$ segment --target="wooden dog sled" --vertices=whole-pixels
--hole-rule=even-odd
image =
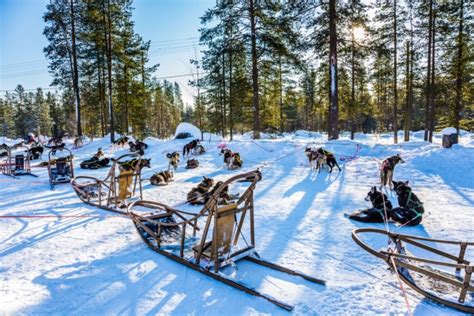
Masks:
[[[158,202],[138,200],[130,204],[128,208],[128,214],[144,242],[153,250],[165,256],[226,284],[255,296],[263,298],[287,310],[292,310],[293,306],[258,291],[229,277],[222,272],[223,268],[240,260],[245,260],[285,273],[300,277],[312,282],[325,285],[324,281],[261,259],[255,250],[254,213],[253,193],[258,179],[256,172],[251,172],[232,177],[226,181],[218,188],[199,212],[195,213],[179,210]],[[218,206],[218,198],[222,190],[229,185],[243,179],[253,179],[235,204]]]
[[[5,175],[15,178],[19,176],[27,175],[36,177],[38,176],[32,173],[31,172],[30,156],[28,152],[29,148],[24,145],[17,145],[12,147],[5,145],[0,145],[1,149],[7,152],[7,156],[5,160],[0,164],[0,171]],[[13,151],[17,151],[14,155]]]
[[[141,170],[141,155],[134,153],[123,155],[116,159],[112,159],[113,163],[107,177],[103,180],[90,176],[77,176],[70,182],[79,198],[85,203],[106,210],[122,214],[127,216],[127,210],[120,210],[125,208],[131,199],[142,199]],[[123,169],[119,164],[132,159],[137,159],[136,167],[128,170]]]
[[[360,228],[352,231],[352,238],[358,245],[371,254],[384,260],[390,267],[392,271],[396,271],[403,282],[419,293],[432,300],[470,314],[474,314],[474,285],[472,281],[473,265],[465,259],[466,251],[468,246],[473,246],[474,242],[467,242],[440,240],[422,237],[391,233],[384,230],[372,228]],[[377,251],[361,240],[360,235],[366,233],[387,235],[394,247]],[[457,255],[435,248],[434,243],[441,244],[443,248],[456,246],[460,249]],[[415,256],[406,249],[408,245],[415,251],[422,253],[424,257]]]

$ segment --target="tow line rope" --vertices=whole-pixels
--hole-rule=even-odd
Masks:
[[[391,262],[394,272],[399,284],[399,286],[403,294],[404,299],[407,309],[409,315],[411,316],[413,315],[408,299],[407,294],[404,288],[398,272],[396,264],[394,259],[393,256],[389,255],[389,259]],[[382,197],[384,209],[384,220],[385,228],[388,236],[387,247],[389,251],[391,243],[389,224],[388,226],[388,214],[386,205],[385,200],[385,195],[382,191]],[[382,172],[383,167],[383,163],[382,163],[377,159],[375,159],[381,172]]]

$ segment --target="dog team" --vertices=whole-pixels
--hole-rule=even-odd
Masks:
[[[371,202],[372,207],[367,209],[357,211],[347,216],[351,219],[362,222],[373,223],[382,223],[388,221],[392,221],[403,226],[414,226],[421,223],[424,212],[423,204],[416,194],[414,193],[409,185],[409,181],[393,181],[395,167],[400,163],[406,162],[398,154],[385,159],[380,166],[380,178],[381,188],[388,185],[390,189],[394,191],[397,196],[398,207],[393,207],[387,195],[380,191],[377,191],[377,187],[373,186],[368,193],[365,200]]]

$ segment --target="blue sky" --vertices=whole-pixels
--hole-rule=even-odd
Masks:
[[[157,63],[161,64],[154,76],[159,77],[187,74],[191,72],[188,60],[195,57],[196,52],[200,56],[198,43],[200,23],[200,18],[208,7],[214,6],[215,0],[135,0],[133,4],[134,8],[133,16],[136,32],[141,35],[144,39],[152,42],[150,52],[150,63]],[[44,23],[42,19],[48,0],[0,0],[0,95],[4,94],[4,90],[10,90],[15,88],[17,84],[21,84],[27,89],[34,89],[38,87],[49,87],[51,78],[47,70],[48,62],[44,56],[43,49],[48,43],[42,33],[44,28]],[[182,89],[185,102],[191,103],[194,89],[188,86],[187,82],[192,77],[178,77],[168,79],[178,82]]]

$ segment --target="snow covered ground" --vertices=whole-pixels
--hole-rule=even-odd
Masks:
[[[263,166],[263,180],[257,184],[255,196],[257,250],[263,258],[326,280],[327,286],[318,285],[244,262],[238,263],[239,280],[261,291],[295,306],[294,314],[315,315],[355,314],[404,314],[407,310],[397,280],[387,269],[387,265],[358,247],[351,239],[351,229],[367,226],[384,228],[383,224],[365,224],[353,222],[344,217],[344,213],[370,206],[363,200],[372,185],[378,185],[378,161],[399,152],[407,163],[397,166],[394,179],[409,180],[413,190],[424,203],[426,213],[421,226],[400,228],[390,223],[390,229],[397,232],[440,238],[472,240],[474,236],[474,134],[464,133],[460,138],[460,144],[450,149],[441,148],[441,135],[436,135],[433,145],[422,141],[422,133],[416,131],[411,142],[392,145],[392,135],[357,135],[356,141],[349,140],[346,135],[337,141],[327,141],[326,135],[300,131],[277,139],[266,139],[254,142],[245,135],[226,145],[239,152],[244,162],[243,172]],[[260,298],[253,297],[185,267],[150,250],[141,240],[130,220],[84,204],[78,199],[69,184],[58,185],[54,191],[50,191],[46,168],[32,168],[38,178],[26,176],[16,180],[0,174],[0,215],[48,215],[42,218],[0,218],[0,314],[193,314],[198,315],[287,314],[287,312]],[[222,180],[238,172],[225,170],[217,146],[221,141],[215,137],[202,143],[209,151],[199,158],[201,167],[186,171],[183,160],[172,183],[164,187],[144,186],[144,198],[174,205],[183,201],[188,191],[199,182],[203,175]],[[342,172],[316,174],[310,171],[303,148],[310,143],[327,148],[339,157],[355,155],[357,143],[362,146],[357,159],[341,162]],[[152,159],[152,169],[145,169],[143,178],[148,178],[153,172],[167,168],[166,152],[180,150],[188,140],[162,140],[149,138],[145,140],[150,146],[145,156]],[[97,139],[74,151],[76,175],[89,174],[104,178],[108,169],[92,171],[78,169],[79,162],[92,156],[101,145],[108,156],[117,156],[129,150],[111,147],[106,139]],[[407,289],[410,306],[416,315],[457,315],[457,311],[436,304]],[[390,191],[390,198],[396,206],[396,196]],[[472,248],[467,257],[474,258]]]

